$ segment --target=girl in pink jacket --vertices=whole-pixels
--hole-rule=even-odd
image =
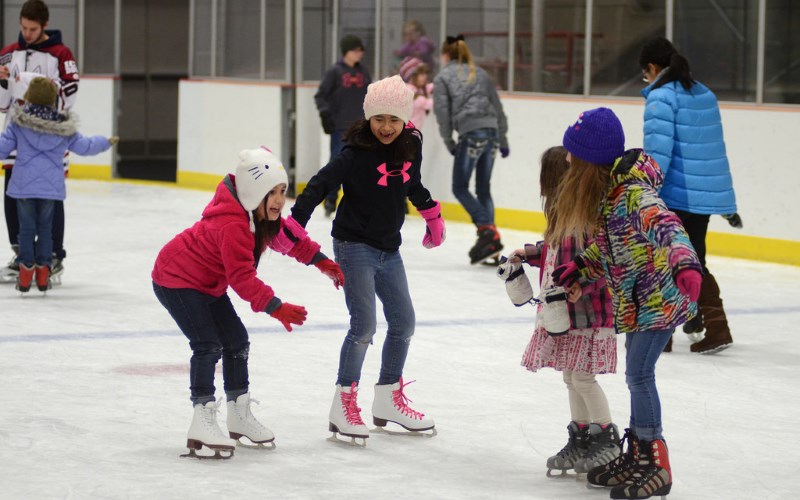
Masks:
[[[288,182],[286,171],[280,161],[265,147],[242,151],[235,175],[228,174],[219,185],[213,198],[204,210],[201,220],[172,239],[160,251],[151,275],[155,294],[189,340],[193,352],[190,365],[191,397],[194,407],[194,414],[187,441],[190,457],[205,446],[215,451],[213,458],[231,458],[236,442],[243,436],[260,447],[273,442],[274,434],[254,418],[250,410],[248,370],[249,336],[226,293],[229,286],[257,312],[263,311],[280,321],[289,332],[293,324],[302,326],[307,314],[305,308],[279,300],[272,289],[257,277],[257,267],[261,254],[269,247],[308,265],[313,264],[332,280],[337,288],[343,284],[344,278],[339,266],[320,252],[320,245],[310,239],[303,228],[281,216]],[[221,402],[215,402],[214,374],[216,363],[222,357],[224,388],[226,394],[228,436],[223,433],[215,419]]]

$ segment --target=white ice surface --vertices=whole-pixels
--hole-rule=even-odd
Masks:
[[[234,459],[218,462],[180,459],[192,413],[188,395],[189,344],[153,295],[149,273],[160,246],[197,219],[212,193],[122,183],[68,181],[65,283],[46,294],[32,291],[23,298],[11,285],[0,286],[0,377],[4,396],[0,417],[0,498],[197,498],[542,499],[609,498],[606,490],[588,490],[576,480],[545,478],[545,459],[564,445],[569,417],[566,392],[559,373],[546,369],[533,375],[518,365],[533,328],[533,308],[513,308],[491,268],[468,265],[466,253],[475,236],[468,224],[449,223],[445,246],[428,251],[420,245],[425,226],[417,216],[407,219],[402,250],[418,321],[405,372],[412,406],[434,416],[439,434],[433,438],[372,435],[364,449],[328,443],[327,420],[341,343],[349,321],[342,295],[313,267],[307,268],[279,254],[265,254],[258,271],[281,299],[306,306],[309,321],[290,334],[266,314],[255,314],[231,292],[239,314],[251,333],[250,375],[255,414],[277,434],[275,451],[237,450]],[[674,352],[661,357],[657,373],[674,476],[672,499],[768,499],[797,498],[797,420],[800,407],[799,370],[800,268],[710,256],[707,262],[720,283],[735,342],[733,348],[714,356],[692,355],[686,335],[676,332]],[[620,428],[627,427],[629,401],[624,379],[624,348],[619,337],[620,373],[599,377]],[[365,421],[371,422],[370,408],[385,323],[381,323],[365,364],[360,401]],[[310,232],[330,255],[330,222],[319,209],[309,224]],[[502,235],[508,251],[539,238],[536,233],[506,230]],[[217,395],[222,395],[222,380],[218,370]]]

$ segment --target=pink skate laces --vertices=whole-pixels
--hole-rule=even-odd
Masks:
[[[396,390],[392,392],[393,400],[395,407],[399,409],[403,414],[413,419],[422,420],[424,414],[411,409],[408,405],[409,402],[414,402],[404,394],[403,389],[406,386],[416,381],[414,380],[404,384],[402,376],[399,381],[400,387]]]
[[[357,404],[357,393],[358,387],[356,382],[351,383],[351,392],[347,393],[343,391],[340,391],[340,397],[345,416],[349,424],[354,425],[365,425],[360,416],[361,409]]]

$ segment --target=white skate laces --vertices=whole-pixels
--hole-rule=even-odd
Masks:
[[[413,402],[404,394],[403,389],[406,386],[416,381],[416,379],[404,384],[402,376],[399,381],[399,388],[391,392],[394,405],[403,415],[416,420],[423,420],[425,414],[414,410],[408,406],[408,403]]]
[[[347,393],[343,391],[340,391],[341,404],[348,424],[353,425],[365,425],[360,415],[361,409],[357,404],[357,395],[358,387],[356,382],[351,383],[351,392]]]

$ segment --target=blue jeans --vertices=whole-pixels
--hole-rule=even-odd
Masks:
[[[31,267],[35,264],[42,266],[47,266],[51,265],[53,247],[52,230],[55,202],[54,200],[30,198],[16,200],[18,218],[19,222],[19,238],[20,252],[16,262]]]
[[[629,388],[631,400],[631,408],[630,427],[640,440],[649,441],[657,439],[663,439],[660,401],[655,380],[655,366],[658,359],[672,334],[674,329],[643,331],[626,334],[626,382]]]
[[[490,191],[490,182],[498,144],[498,133],[496,129],[485,128],[471,131],[460,135],[456,148],[452,179],[452,189],[453,193],[464,208],[469,214],[473,223],[479,226],[494,224],[494,206]],[[469,184],[473,171],[475,171],[476,198],[469,192]]]
[[[191,401],[195,404],[203,404],[215,400],[215,391],[214,380],[216,363],[222,357],[224,388],[228,400],[234,400],[239,396],[248,392],[249,383],[248,370],[249,336],[243,324],[235,311],[227,294],[215,298],[193,289],[176,289],[163,287],[153,282],[154,292],[160,303],[165,307],[189,341],[193,352],[190,363],[190,379]]]
[[[378,384],[393,384],[399,381],[402,374],[409,347],[415,328],[415,314],[409,293],[405,270],[399,251],[385,252],[363,243],[351,242],[334,239],[334,252],[336,260],[343,272],[345,279],[344,294],[350,317],[350,327],[341,349],[337,384],[348,386],[355,382],[359,382],[362,368],[367,349],[376,331],[376,296],[381,300],[388,328],[382,351],[382,361]]]

